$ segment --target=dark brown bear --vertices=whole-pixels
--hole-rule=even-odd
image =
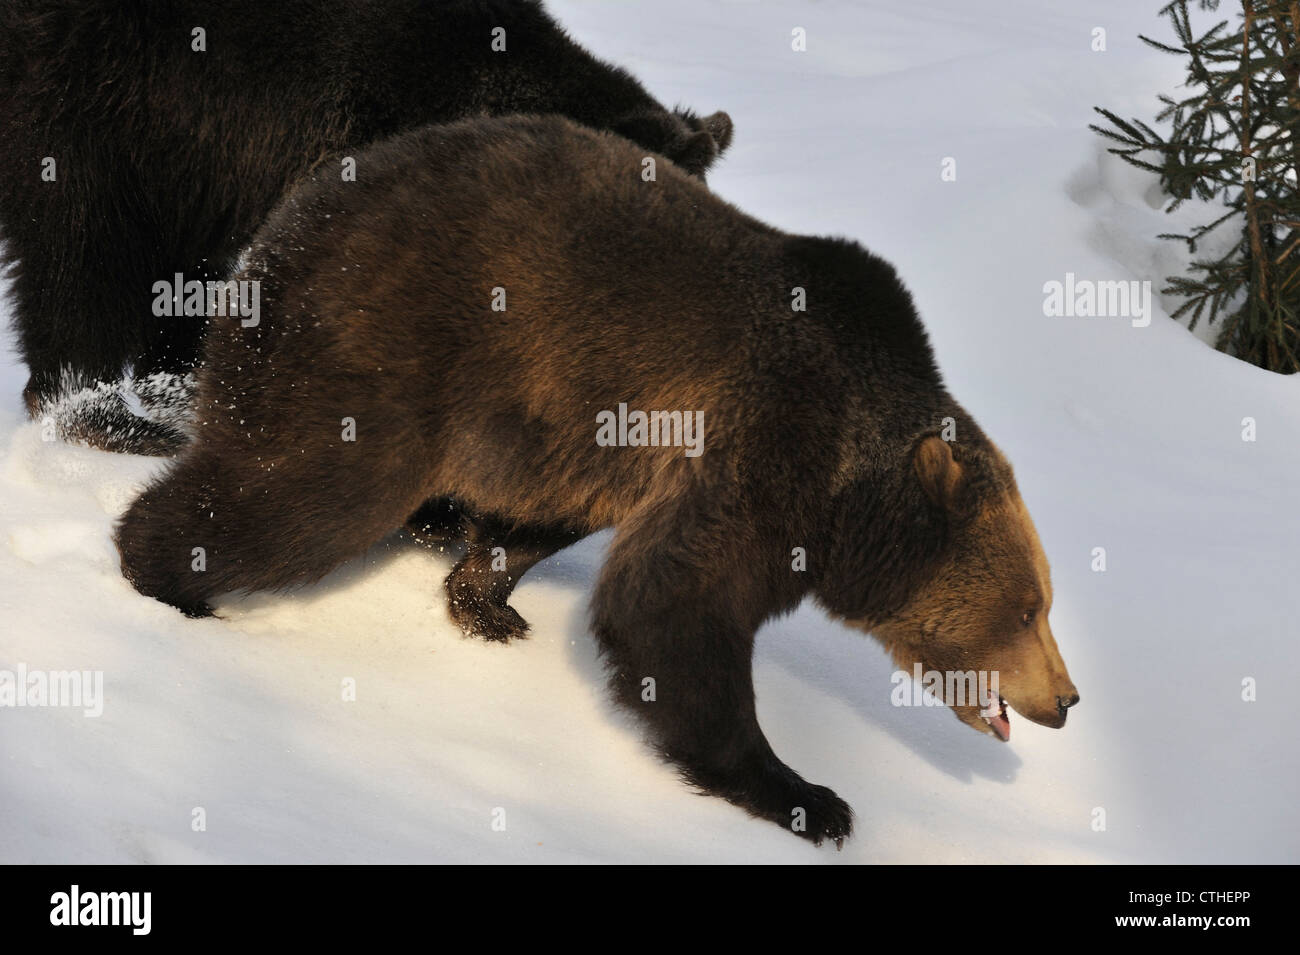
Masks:
[[[630,74],[596,59],[567,37],[536,0],[150,0],[4,0],[0,7],[0,214],[5,260],[14,265],[12,290],[19,351],[32,373],[24,395],[32,415],[52,414],[62,435],[112,450],[169,454],[183,438],[168,422],[189,396],[180,378],[194,365],[206,324],[204,317],[159,317],[153,312],[154,283],[180,274],[195,280],[224,278],[262,221],[291,185],[314,166],[342,178],[341,154],[409,128],[481,114],[554,113],[621,134],[701,175],[731,140],[731,122],[723,112],[705,118],[664,108]],[[132,415],[115,384],[130,367],[151,418]],[[95,399],[50,407],[56,398],[90,388]]]
[[[787,235],[745,215],[668,163],[647,182],[642,148],[555,117],[470,121],[405,134],[363,153],[357,183],[321,178],[294,192],[257,235],[239,279],[261,281],[263,312],[258,326],[216,325],[209,338],[193,444],[131,507],[116,532],[124,573],[139,591],[199,615],[218,594],[307,584],[370,547],[428,501],[455,501],[476,519],[468,556],[448,583],[454,601],[476,603],[456,616],[491,637],[523,629],[504,601],[514,581],[539,558],[601,527],[618,529],[594,595],[591,620],[619,701],[641,715],[658,750],[693,784],[818,842],[850,834],[851,809],[829,789],[809,784],[774,755],[757,723],[750,664],[756,628],[812,594],[829,612],[881,637],[903,669],[1000,671],[1000,698],[955,706],[964,722],[1006,738],[1008,704],[1033,721],[1060,727],[1077,696],[1047,625],[1052,594],[1046,562],[1006,461],[946,390],[909,296],[888,264],[846,240]],[[447,503],[423,507],[428,524],[453,526],[459,517]],[[654,445],[636,412],[659,413]],[[504,548],[506,569],[491,565],[493,547]]]

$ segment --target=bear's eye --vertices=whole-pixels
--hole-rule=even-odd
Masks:
[[[1032,623],[1035,617],[1035,612],[1031,610],[1023,612],[1020,618],[1021,625],[1027,627]]]

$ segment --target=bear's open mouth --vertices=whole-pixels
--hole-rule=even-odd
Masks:
[[[985,711],[981,711],[980,715],[1002,741],[1009,741],[1011,731],[1007,703],[999,694],[998,699],[998,713],[990,715]]]

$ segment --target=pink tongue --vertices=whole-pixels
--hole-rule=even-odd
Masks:
[[[1003,741],[1008,741],[1010,736],[1011,731],[1009,719],[1000,714],[989,719],[989,724],[999,738]]]

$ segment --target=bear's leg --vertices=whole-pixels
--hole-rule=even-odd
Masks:
[[[405,527],[419,543],[427,545],[459,544],[465,540],[469,515],[462,505],[450,498],[435,498],[424,502],[406,521]]]
[[[125,369],[140,357],[152,328],[165,328],[167,323],[194,324],[198,319],[153,317],[153,283],[172,274],[148,216],[120,196],[138,195],[129,169],[109,187],[83,194],[62,183],[30,191],[39,197],[21,217],[5,201],[6,222],[19,222],[6,237],[9,257],[20,262],[12,287],[18,347],[31,372],[23,397],[33,419],[52,418],[60,438],[109,450],[153,454],[171,454],[185,443],[184,433],[166,423],[149,421],[134,414],[123,397],[120,384]],[[26,225],[29,218],[39,222],[39,227]]]
[[[789,600],[771,597],[780,573],[775,567],[784,547],[762,545],[745,526],[720,527],[702,512],[692,515],[671,508],[657,516],[643,515],[621,528],[603,570],[593,600],[593,629],[609,667],[615,699],[642,718],[659,753],[679,767],[686,781],[818,844],[827,838],[839,845],[852,831],[852,809],[830,789],[807,782],[775,755],[758,724],[751,670],[754,635],[759,624]]]
[[[144,352],[134,363],[132,371],[132,390],[151,419],[177,428],[190,417],[195,392],[195,372],[207,323],[201,318],[178,319],[153,330]],[[222,275],[207,277],[221,279]]]
[[[450,614],[463,632],[492,641],[507,642],[512,638],[524,638],[529,628],[528,624],[507,602],[519,580],[532,566],[581,539],[586,533],[563,527],[543,527],[532,525],[513,525],[488,515],[469,517],[466,522],[467,553],[454,567],[446,581]]]
[[[118,524],[115,536],[124,576],[141,592],[196,616],[211,614],[210,598],[235,591],[278,590],[313,583],[349,559],[359,555],[401,525],[419,500],[405,496],[401,458],[381,455],[369,462],[370,468],[341,466],[337,451],[282,458],[272,467],[204,447],[192,450],[137,498]]]
[[[536,564],[586,536],[586,532],[558,526],[519,525],[494,516],[477,514],[448,497],[428,500],[407,521],[406,526],[416,540],[427,545],[467,544],[467,551],[446,579],[450,614],[465,633],[501,643],[526,636],[529,625],[507,602],[523,574]]]
[[[221,591],[223,562],[216,561],[217,551],[223,551],[227,505],[204,491],[215,487],[218,465],[191,454],[172,470],[154,481],[132,504],[115,527],[114,540],[119,553],[123,576],[142,594],[174,606],[191,618],[212,615],[208,599]],[[220,522],[215,518],[218,511],[223,515]]]
[[[174,319],[151,328],[143,353],[135,359],[134,368],[137,377],[146,377],[157,374],[184,376],[191,374],[198,363],[202,340],[208,328],[208,320],[201,316]],[[201,273],[196,269],[191,269],[185,276],[205,281],[222,281],[230,277],[224,273]]]

